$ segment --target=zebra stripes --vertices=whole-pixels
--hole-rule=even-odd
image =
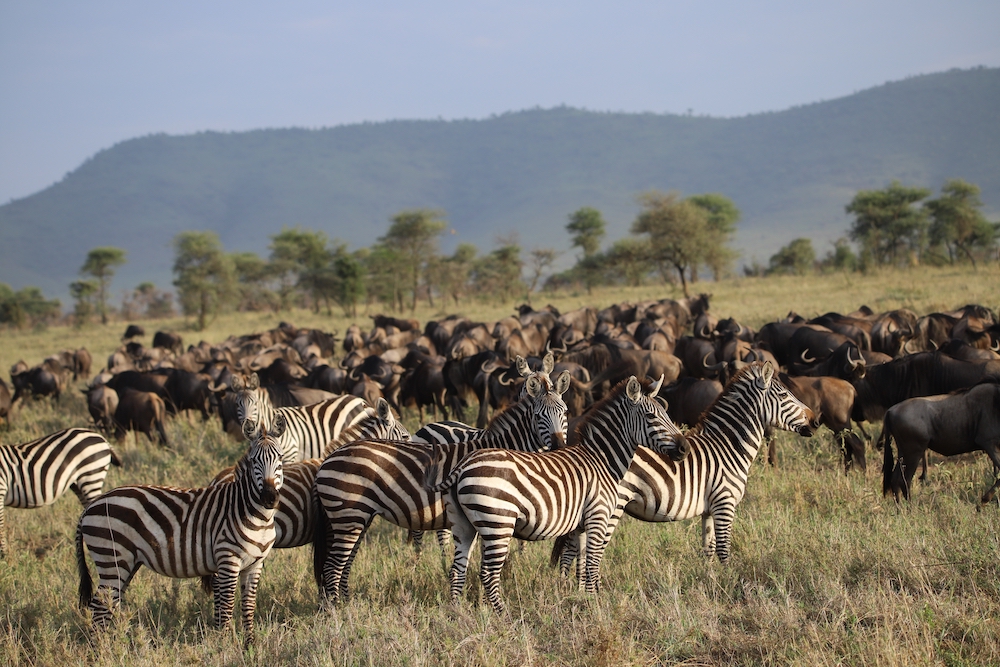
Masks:
[[[0,558],[6,553],[5,507],[36,508],[54,503],[70,488],[85,506],[100,493],[110,464],[121,466],[121,460],[104,437],[95,431],[81,428],[67,428],[28,443],[0,446]]]
[[[653,451],[640,448],[619,487],[617,508],[609,526],[609,538],[624,512],[643,521],[662,522],[702,517],[703,548],[706,558],[717,554],[721,562],[726,562],[730,554],[731,531],[736,507],[744,497],[749,470],[763,441],[765,427],[771,426],[808,435],[812,434],[815,415],[779,381],[770,362],[755,362],[739,371],[729,382],[723,392],[706,412],[699,423],[685,434],[692,448],[689,456],[680,461],[673,461]],[[578,548],[576,535],[568,538],[559,561],[562,574],[566,576]],[[554,559],[561,545],[557,543],[553,555]]]
[[[432,486],[434,491],[449,492],[446,504],[455,543],[455,556],[450,575],[450,594],[456,601],[464,588],[469,553],[478,533],[482,540],[482,557],[480,575],[487,598],[499,614],[505,609],[500,596],[500,573],[513,537],[529,540],[547,539],[568,533],[582,525],[587,534],[586,591],[595,593],[599,587],[599,567],[603,554],[608,521],[617,501],[617,487],[625,473],[638,446],[644,445],[678,458],[686,454],[687,442],[659,404],[653,400],[662,379],[646,395],[640,382],[634,376],[623,382],[584,416],[578,428],[579,444],[544,453],[491,450],[472,452],[442,483]],[[426,476],[433,481],[432,470]]]
[[[237,419],[241,423],[246,420],[262,424],[269,429],[277,413],[283,415],[287,424],[281,443],[284,453],[284,463],[290,463],[306,459],[323,457],[328,444],[339,437],[343,430],[355,424],[365,416],[365,410],[370,407],[363,398],[348,395],[335,397],[312,405],[274,408],[267,392],[260,388],[258,377],[254,372],[245,383],[239,375],[234,375],[231,381],[231,387],[235,393]]]
[[[264,558],[269,554],[275,539],[273,516],[282,484],[282,452],[278,440],[286,425],[283,417],[278,415],[270,431],[248,420],[242,427],[250,442],[246,454],[238,461],[233,481],[198,489],[183,489],[161,486],[122,486],[97,497],[84,511],[77,525],[76,548],[81,606],[92,609],[94,628],[105,628],[133,576],[143,564],[161,575],[180,578],[213,575],[214,620],[218,628],[227,625],[232,617],[238,579],[242,590],[241,609],[246,644],[252,642],[257,587]],[[99,576],[96,596],[84,551],[89,550]]]
[[[535,373],[525,381],[527,397],[496,414],[486,429],[474,440],[446,445],[381,441],[362,441],[349,444],[335,451],[324,461],[316,477],[316,491],[327,517],[326,556],[323,560],[323,584],[328,601],[334,603],[347,596],[349,574],[360,540],[376,515],[412,531],[443,529],[448,525],[441,494],[427,489],[428,483],[436,481],[434,477],[425,477],[424,471],[433,464],[435,469],[447,471],[457,465],[469,452],[484,448],[519,448],[535,452],[565,441],[566,407],[560,395],[569,387],[569,374],[564,372],[553,386],[547,374]],[[317,554],[322,546],[317,541]]]

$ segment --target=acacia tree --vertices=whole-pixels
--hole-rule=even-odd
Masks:
[[[107,313],[107,289],[114,274],[116,267],[125,264],[125,251],[115,247],[99,247],[93,249],[89,252],[83,265],[80,270],[81,275],[89,275],[97,280],[97,306],[101,319],[102,324],[107,324],[108,320]]]
[[[642,284],[644,279],[653,269],[653,264],[647,241],[633,237],[627,237],[616,241],[604,255],[603,262],[609,272],[621,279],[629,286],[638,286]]]
[[[478,251],[475,245],[467,243],[460,243],[451,257],[444,258],[438,257],[428,268],[429,280],[439,291],[445,301],[450,297],[454,301],[455,307],[459,305],[460,299],[466,295],[469,287],[469,282]]]
[[[651,258],[656,264],[664,278],[668,279],[671,272],[676,270],[685,296],[690,296],[686,275],[688,270],[702,262],[711,253],[711,246],[719,241],[708,220],[708,212],[688,200],[682,200],[676,192],[666,193],[652,191],[640,195],[640,201],[643,208],[631,228],[632,233],[648,235]]]
[[[927,226],[926,211],[913,205],[930,195],[930,189],[905,186],[894,180],[890,185],[881,190],[859,191],[845,208],[846,212],[854,215],[856,219],[849,232],[850,238],[861,245],[864,260],[878,265],[898,264],[899,260],[912,252],[919,253],[922,239]]]
[[[70,293],[75,302],[74,309],[74,326],[78,328],[82,327],[90,318],[94,309],[93,300],[99,289],[97,280],[78,280],[70,283]]]
[[[797,238],[782,248],[770,258],[768,273],[791,273],[797,275],[804,275],[814,268],[816,261],[816,255],[811,240],[807,238]]]
[[[336,250],[329,249],[327,236],[323,232],[296,228],[283,228],[281,232],[271,237],[271,253],[270,260],[273,270],[281,279],[281,292],[282,306],[288,308],[292,290],[298,289],[310,298],[314,312],[318,313],[320,301],[325,302],[329,314],[330,310],[329,300],[333,290],[333,278],[332,261]]]
[[[197,315],[197,329],[203,330],[210,315],[216,314],[227,301],[232,293],[234,272],[231,258],[224,252],[218,235],[211,231],[184,231],[174,237],[175,260],[173,270],[176,277],[173,283],[178,290],[180,303],[186,315]]]
[[[944,245],[947,250],[950,263],[954,264],[957,254],[964,255],[976,269],[976,261],[974,252],[976,248],[989,249],[994,247],[1000,227],[986,220],[981,211],[980,188],[961,179],[954,179],[946,182],[942,189],[942,195],[937,199],[925,202],[924,207],[931,219],[929,231],[930,243],[934,245]]]
[[[566,230],[572,234],[572,247],[580,247],[584,254],[578,259],[575,271],[586,286],[589,295],[592,291],[593,286],[600,281],[601,268],[601,262],[597,260],[597,254],[600,248],[601,241],[605,235],[605,222],[600,211],[591,207],[582,207],[570,215]]]
[[[736,225],[741,215],[740,211],[728,197],[717,193],[707,193],[688,197],[687,201],[704,210],[708,216],[707,220],[710,231],[717,237],[717,242],[709,244],[703,263],[711,270],[716,281],[720,280],[723,274],[730,269],[738,253],[728,245],[732,240],[736,231]],[[697,279],[697,266],[692,273],[692,279]]]
[[[392,248],[403,260],[394,266],[393,270],[404,275],[412,296],[410,307],[411,312],[415,309],[421,282],[425,278],[427,266],[437,256],[439,236],[448,228],[442,211],[420,209],[403,211],[393,217],[391,226],[385,235],[378,239],[380,244]],[[433,298],[430,289],[427,289],[428,299],[433,308]]]
[[[529,254],[529,262],[531,278],[527,288],[527,303],[531,305],[531,295],[535,290],[542,275],[547,269],[551,267],[557,258],[559,253],[555,249],[549,248],[533,248]]]

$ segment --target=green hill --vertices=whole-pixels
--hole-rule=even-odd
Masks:
[[[286,225],[320,229],[357,247],[370,244],[388,228],[388,217],[405,208],[443,208],[455,232],[447,242],[470,241],[487,251],[496,236],[517,230],[523,245],[567,248],[566,215],[585,204],[601,209],[609,223],[609,240],[625,235],[638,210],[636,194],[651,188],[694,193],[719,192],[731,198],[743,212],[737,243],[745,259],[764,261],[793,237],[811,236],[819,254],[825,254],[828,241],[844,235],[850,222],[843,209],[858,190],[882,187],[893,179],[938,190],[947,178],[961,178],[979,185],[989,213],[996,216],[1000,202],[1000,68],[983,68],[914,77],[840,98],[781,111],[730,119],[656,114],[599,113],[569,108],[512,112],[480,120],[383,122],[318,129],[276,129],[234,133],[208,132],[182,136],[154,135],[127,140],[100,152],[57,183],[29,197],[0,206],[0,280],[13,286],[38,285],[49,295],[64,296],[90,248],[109,244],[127,249],[128,259],[113,281],[116,292],[148,279],[165,288],[171,283],[172,237],[181,230],[215,229],[228,250],[250,250],[267,255],[268,237]]]

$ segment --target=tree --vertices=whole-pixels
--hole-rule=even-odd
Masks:
[[[58,317],[61,310],[61,302],[57,299],[49,300],[45,298],[41,290],[37,287],[31,286],[25,287],[15,292],[6,284],[0,282],[0,323],[9,324],[19,328],[27,326],[41,326]]]
[[[947,250],[950,263],[954,264],[957,254],[963,254],[976,267],[974,249],[979,248],[987,250],[994,248],[999,230],[998,226],[987,221],[981,212],[980,187],[955,178],[946,182],[942,189],[942,195],[937,199],[925,202],[924,207],[930,217],[929,240],[932,245],[944,245]]]
[[[609,271],[630,286],[639,286],[654,268],[649,249],[648,243],[638,238],[632,237],[617,240],[605,254],[604,263]]]
[[[855,215],[855,221],[849,232],[849,236],[862,247],[864,263],[871,262],[877,265],[897,264],[901,259],[912,254],[919,255],[922,239],[927,226],[925,211],[913,205],[931,194],[929,189],[916,187],[906,187],[894,180],[889,186],[881,190],[860,191],[845,208],[847,213]]]
[[[535,291],[542,274],[553,265],[558,256],[558,252],[550,248],[535,248],[529,254],[529,262],[531,273],[531,279],[527,289],[527,299],[529,306],[531,302],[531,294]]]
[[[379,242],[383,245],[392,247],[398,254],[402,261],[393,268],[406,276],[406,282],[412,295],[410,307],[411,313],[415,308],[421,281],[425,276],[427,264],[436,257],[438,249],[438,239],[447,227],[442,211],[421,209],[404,211],[394,216],[390,228],[384,236],[379,238]],[[428,298],[433,307],[431,291],[427,290]]]
[[[319,302],[325,302],[329,313],[329,299],[333,290],[332,263],[334,252],[329,249],[326,234],[320,231],[306,230],[298,227],[292,229],[283,228],[281,232],[271,237],[271,254],[270,259],[273,270],[281,278],[281,303],[284,308],[290,307],[290,296],[293,289],[300,290],[311,299],[313,311],[319,313]]]
[[[796,275],[804,275],[814,268],[816,260],[815,252],[811,240],[807,238],[797,238],[782,248],[770,258],[768,273],[790,273]]]
[[[687,201],[704,210],[708,215],[708,224],[713,234],[717,237],[717,241],[709,246],[704,261],[705,265],[712,271],[714,279],[718,281],[730,269],[738,254],[728,245],[732,240],[736,231],[736,225],[741,215],[740,211],[729,198],[717,193],[707,193],[688,197]]]
[[[336,281],[333,296],[334,300],[340,305],[346,316],[357,317],[357,303],[365,292],[365,272],[363,264],[356,255],[349,254],[345,251],[336,255],[333,262],[333,271]]]
[[[681,200],[678,194],[652,191],[639,196],[643,209],[633,224],[631,230],[634,234],[648,234],[651,256],[664,278],[668,279],[670,272],[676,270],[681,281],[684,296],[689,296],[686,273],[689,268],[698,266],[710,253],[712,244],[719,242],[717,235],[710,226],[706,210],[687,200]]]
[[[445,300],[449,297],[454,301],[455,307],[459,305],[461,298],[465,296],[469,287],[470,276],[477,258],[478,250],[475,245],[467,243],[460,243],[451,257],[443,258],[437,258],[428,268],[429,281],[435,285]]]
[[[88,254],[84,264],[80,270],[80,274],[93,276],[97,281],[97,303],[98,311],[101,317],[102,324],[107,324],[108,320],[107,313],[107,289],[114,274],[115,267],[123,265],[126,261],[124,250],[114,247],[99,247],[91,250]]]
[[[851,248],[847,238],[842,237],[833,242],[834,250],[830,251],[821,263],[824,268],[845,271],[855,271],[858,266],[858,258]]]
[[[78,328],[82,327],[90,318],[94,310],[93,300],[99,289],[97,280],[79,280],[70,283],[70,293],[75,302],[74,311],[74,326]]]
[[[601,212],[591,207],[583,207],[569,215],[569,222],[565,227],[573,236],[572,247],[578,247],[582,249],[584,257],[588,257],[598,252],[602,239],[605,235],[605,223]]]
[[[181,305],[186,315],[197,315],[197,329],[204,330],[209,316],[217,313],[228,301],[234,290],[234,273],[232,260],[223,250],[218,235],[211,231],[184,231],[174,237],[175,260],[173,270],[176,277],[173,283],[178,290]]]
[[[514,236],[498,239],[498,247],[476,262],[472,272],[473,283],[477,292],[484,297],[502,302],[524,293],[525,286],[521,279],[523,262],[520,256],[521,247]]]
[[[230,254],[230,260],[233,266],[235,281],[235,297],[234,302],[237,310],[243,312],[250,311],[255,312],[269,309],[277,312],[281,310],[282,304],[280,295],[273,289],[275,280],[275,267],[267,260],[261,257],[256,253],[248,251]]]

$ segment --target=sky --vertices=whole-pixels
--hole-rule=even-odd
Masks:
[[[315,128],[393,119],[484,118],[509,111],[565,105],[597,111],[673,113],[734,117],[837,98],[890,81],[955,68],[1000,65],[1000,3],[995,0],[843,0],[839,2],[702,0],[593,2],[589,0],[370,2],[232,2],[176,0],[170,3],[0,0],[0,203],[28,196],[61,179],[93,154],[123,140],[152,133],[185,134],[206,130],[229,131],[285,127]]]

